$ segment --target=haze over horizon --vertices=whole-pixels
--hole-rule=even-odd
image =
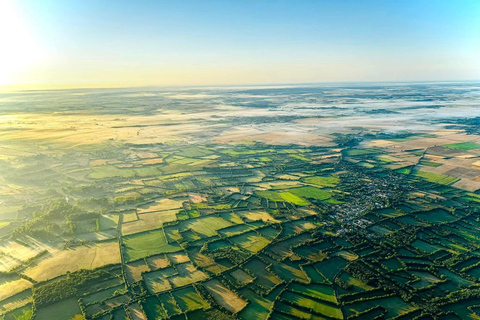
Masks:
[[[480,79],[480,19],[480,1],[361,1],[316,2],[268,1],[213,1],[207,2],[189,1],[178,3],[162,1],[113,2],[69,1],[0,0],[0,33],[3,49],[0,53],[0,87],[38,88],[214,85],[227,85],[364,81],[448,81]]]

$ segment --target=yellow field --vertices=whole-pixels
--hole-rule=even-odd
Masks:
[[[0,301],[5,299],[33,286],[32,283],[15,275],[10,276],[2,275],[0,282]]]
[[[174,221],[178,218],[175,217],[179,210],[171,210],[167,211],[144,213],[139,215],[139,220],[122,224],[122,234],[127,235],[136,233],[160,228],[165,222]]]
[[[126,270],[127,278],[131,284],[132,283],[142,280],[142,276],[141,273],[150,271],[149,265],[148,267],[143,260],[139,260],[131,263],[126,264]]]
[[[239,297],[233,292],[222,285],[220,281],[215,279],[207,282],[204,285],[209,292],[217,303],[231,312],[236,313],[243,309],[247,304],[247,303]]]
[[[82,269],[94,269],[109,264],[117,264],[121,262],[118,242],[114,241],[115,242],[107,242],[86,246],[77,247],[77,248],[69,250],[58,250],[54,251],[39,262],[34,264],[23,273],[37,281],[42,281],[54,278],[67,272],[73,272]]]
[[[142,310],[139,304],[137,303],[135,303],[128,306],[128,308],[129,310],[133,320],[147,320],[147,319],[142,311]]]
[[[279,221],[275,219],[268,213],[264,211],[260,210],[256,211],[251,211],[237,212],[238,214],[244,218],[250,219],[250,220],[254,221],[261,220],[265,222],[269,221],[274,222],[279,222]]]
[[[170,265],[170,261],[162,255],[157,255],[159,256],[155,256],[147,258],[147,261],[149,265],[152,270],[156,270],[165,268]]]
[[[182,208],[182,204],[186,199],[181,198],[183,199],[178,200],[176,199],[164,199],[158,200],[153,203],[138,207],[136,211],[140,214],[157,211],[163,211]]]
[[[190,261],[190,260],[187,254],[185,253],[170,253],[172,254],[167,254],[167,256],[169,259],[173,264],[178,264]]]

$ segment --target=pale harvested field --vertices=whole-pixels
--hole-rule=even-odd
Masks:
[[[189,198],[192,203],[197,203],[206,202],[207,200],[206,196],[196,193],[188,193]]]
[[[247,302],[243,300],[233,292],[222,285],[219,280],[214,279],[203,284],[204,286],[209,292],[217,303],[231,312],[236,313],[243,309],[247,304]]]
[[[54,278],[67,272],[73,272],[82,269],[94,269],[109,264],[116,264],[120,263],[120,252],[118,242],[105,242],[88,246],[83,246],[68,250],[52,250],[51,254],[46,256],[38,262],[29,267],[24,273],[26,275],[37,281],[42,281]]]
[[[451,185],[454,187],[462,189],[473,192],[479,189],[480,189],[480,182],[478,181],[467,179],[462,179]]]
[[[0,125],[4,130],[0,136],[0,140],[16,141],[14,140],[26,141],[30,140],[39,143],[55,144],[57,146],[77,146],[98,144],[110,140],[119,140],[130,143],[157,143],[179,141],[181,135],[204,131],[206,126],[197,122],[190,122],[191,118],[199,115],[193,114],[182,114],[178,112],[165,112],[152,116],[125,116],[120,119],[115,115],[77,115],[73,117],[67,114],[42,114],[28,113],[4,115],[0,117]],[[12,127],[19,129],[14,131],[7,130]],[[203,114],[204,119],[210,115]],[[168,125],[175,121],[176,125]],[[146,126],[139,128],[135,125]],[[130,126],[123,126],[126,122]],[[100,129],[103,134],[98,134]]]
[[[163,211],[182,208],[183,207],[183,203],[186,199],[181,198],[183,199],[179,200],[171,199],[165,199],[159,200],[137,208],[137,212],[140,214],[157,211]]]
[[[85,233],[77,235],[76,234],[74,238],[79,240],[90,241],[101,241],[110,240],[116,238],[117,234],[117,230],[113,229],[110,230],[97,232],[95,232]]]
[[[142,260],[141,260],[126,264],[126,272],[128,281],[132,284],[141,280],[142,280],[142,272],[149,272],[150,270],[149,266]]]
[[[292,175],[288,174],[279,174],[276,176],[278,179],[287,180],[298,180],[301,179],[297,176]]]
[[[147,319],[138,303],[135,303],[130,305],[129,304],[128,308],[130,311],[133,320],[147,320]]]
[[[159,256],[155,256],[147,258],[147,261],[149,266],[152,271],[165,268],[170,265],[170,261],[163,255],[157,255]]]
[[[185,264],[180,264],[176,266],[179,274],[170,278],[169,279],[172,284],[176,287],[180,287],[196,282],[208,279],[208,275],[203,272],[199,270],[191,263],[183,263]]]
[[[148,277],[144,277],[145,281],[145,283],[150,292],[155,293],[157,293],[165,291],[172,289],[172,287],[169,280],[162,277],[153,277],[150,273]]]
[[[158,156],[158,154],[157,153],[149,152],[141,152],[143,153],[138,153],[137,156],[138,157],[142,159],[146,159],[157,158]]]
[[[96,159],[98,160],[94,160],[90,161],[90,166],[100,166],[105,165],[107,164],[107,160],[101,159]]]
[[[306,132],[298,130],[284,131],[271,131],[267,132],[249,128],[236,127],[234,130],[226,132],[220,136],[216,137],[214,140],[219,143],[240,142],[261,142],[276,145],[282,145],[295,144],[309,146],[313,145],[330,146],[334,146],[330,138],[316,134]]]
[[[446,157],[437,155],[429,154],[425,154],[424,157],[424,159],[431,161],[437,162],[441,163],[443,159],[446,159],[444,158]]]
[[[163,163],[163,159],[161,158],[155,158],[153,159],[147,159],[135,162],[136,164],[147,165],[159,164]]]
[[[433,138],[428,137],[424,137],[418,136],[413,139],[405,141],[397,141],[377,139],[364,142],[360,145],[365,148],[378,147],[385,148],[392,152],[403,150],[416,149],[425,149],[430,147],[439,146],[446,144],[470,141],[472,140],[472,136],[467,135],[463,133],[459,133],[458,130],[450,130],[444,129],[440,130],[433,130],[429,132],[438,136]]]
[[[282,180],[284,181],[281,181],[269,182],[255,184],[258,186],[262,188],[269,189],[277,189],[282,186],[287,186],[287,188],[290,187],[300,186],[304,185],[299,181],[295,181],[287,180],[288,181]]]
[[[32,283],[16,275],[3,275],[0,278],[0,301],[1,301],[7,298],[25,290],[33,286]]]
[[[167,254],[168,259],[174,264],[178,264],[190,261],[190,260],[187,254],[185,253],[181,253],[181,252],[179,253],[173,253]]]
[[[122,214],[123,216],[123,223],[134,221],[138,220],[138,217],[135,211],[129,211],[131,212],[126,212]]]
[[[30,236],[23,236],[18,239],[20,241],[10,240],[6,240],[1,242],[0,249],[0,271],[6,272],[20,265],[22,261],[25,261],[34,257],[38,255],[45,250],[49,250],[54,249],[50,246]]]
[[[2,255],[4,256],[0,257],[0,272],[7,272],[21,265],[21,261],[14,258],[8,255]]]
[[[253,221],[261,220],[265,222],[269,221],[274,222],[278,222],[278,220],[274,219],[270,214],[265,211],[264,211],[258,210],[260,211],[240,211],[236,213],[241,216],[243,218],[247,218]]]
[[[257,182],[261,182],[265,176],[265,175],[262,171],[258,170],[255,170],[254,173],[254,175],[250,177],[243,178],[241,179],[245,179],[245,182],[249,182],[252,183]]]
[[[30,288],[26,290],[18,293],[5,299],[5,300],[0,301],[0,315],[7,312],[26,305],[27,304],[33,301],[31,292]]]
[[[127,235],[136,233],[160,228],[165,222],[174,221],[178,218],[175,217],[179,210],[168,210],[170,211],[152,212],[146,213],[139,215],[139,220],[122,224],[122,234]]]
[[[28,247],[16,241],[12,240],[7,240],[2,243],[0,247],[0,253],[6,254],[11,256],[18,260],[25,261],[29,259],[34,257],[47,248],[39,243],[27,242],[27,244],[32,245]],[[29,241],[25,238],[24,240]]]
[[[455,156],[451,158],[439,159],[435,159],[435,162],[443,164],[437,167],[422,166],[417,167],[423,171],[455,177],[462,179],[452,184],[452,186],[469,191],[474,191],[480,188],[480,168],[474,164],[478,161],[476,157],[471,159],[470,158],[460,157]]]
[[[444,129],[429,131],[437,136],[433,138],[419,137],[411,140],[399,142],[384,140],[373,140],[362,143],[362,147],[380,147],[384,148],[393,156],[402,162],[386,165],[392,169],[396,169],[395,165],[400,165],[404,166],[411,165],[417,162],[419,157],[403,150],[422,149],[427,150],[424,159],[442,165],[435,167],[424,165],[418,166],[415,168],[427,172],[455,177],[460,179],[451,186],[470,191],[474,191],[480,189],[480,169],[478,157],[480,156],[480,149],[468,150],[455,149],[443,147],[443,145],[457,143],[475,141],[475,136],[469,135],[462,133],[457,130],[450,130]]]

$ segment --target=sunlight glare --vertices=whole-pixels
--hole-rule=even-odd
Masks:
[[[36,42],[29,29],[28,23],[19,15],[18,10],[14,5],[14,1],[4,0],[0,0],[0,84],[11,84],[15,82],[17,73],[32,67],[35,63],[39,61],[43,53],[40,47]]]

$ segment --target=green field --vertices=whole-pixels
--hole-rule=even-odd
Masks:
[[[471,150],[480,149],[480,144],[478,144],[474,142],[463,142],[461,143],[456,143],[443,145],[443,147],[449,148],[452,149],[464,150],[465,151]]]
[[[423,251],[425,251],[429,253],[432,253],[438,250],[443,249],[443,247],[437,245],[433,245],[429,243],[425,242],[421,240],[417,240],[412,243],[412,246]]]
[[[37,314],[35,319],[42,320],[68,320],[78,315],[82,315],[80,308],[76,299],[72,298],[48,306],[37,309]]]
[[[10,222],[0,222],[0,229],[1,229],[8,226],[9,224],[10,226]]]
[[[129,320],[129,318],[126,313],[125,309],[122,307],[121,307],[117,309],[113,312],[113,319],[116,320]]]
[[[138,259],[156,254],[174,252],[180,250],[180,248],[177,243],[168,244],[163,229],[159,230],[150,231],[123,237],[123,243],[125,247],[126,253],[126,257],[125,257],[127,261],[133,261]]]
[[[440,282],[441,280],[430,273],[426,272],[414,271],[411,273],[419,280],[417,281],[412,283],[411,286],[415,288],[420,289],[436,283]]]
[[[348,290],[342,288],[338,288],[339,295],[340,294],[348,294],[360,292],[369,290],[373,289],[373,287],[367,284],[345,272],[342,272],[339,277],[341,279],[350,285],[352,287]]]
[[[314,267],[327,279],[332,283],[334,278],[347,264],[344,259],[338,257],[334,257],[334,258],[329,259],[315,264]]]
[[[209,237],[213,236],[217,234],[217,230],[232,226],[232,223],[228,221],[218,217],[201,217],[194,219],[186,220],[182,225],[181,229],[184,230],[190,229],[194,230],[197,234],[202,235]]]
[[[159,298],[166,312],[168,318],[176,315],[182,313],[182,311],[178,306],[176,301],[173,296],[169,293],[165,293],[161,295],[160,294]]]
[[[95,179],[113,178],[114,177],[129,178],[135,176],[135,172],[131,169],[118,168],[113,166],[107,165],[103,165],[105,166],[101,166],[93,167],[90,176]]]
[[[312,266],[304,266],[303,269],[309,278],[311,279],[312,283],[319,283],[317,284],[326,283],[327,281],[327,279],[322,275]]]
[[[281,192],[279,194],[283,200],[287,202],[292,203],[299,206],[306,206],[310,204],[309,202],[302,198],[296,195],[289,192]]]
[[[275,191],[256,191],[256,194],[260,197],[265,198],[271,201],[280,202],[284,201],[284,199]]]
[[[5,320],[31,320],[33,315],[32,304],[28,304],[24,306],[13,310],[5,314],[4,313],[3,319],[0,315],[0,319]]]
[[[162,319],[166,317],[165,311],[160,303],[160,301],[154,296],[147,298],[144,304],[143,303],[143,308],[146,314],[148,319]]]
[[[388,318],[392,318],[397,316],[411,311],[415,309],[413,305],[405,302],[398,297],[394,296],[395,297],[389,297],[370,300],[347,305],[345,307],[346,315],[349,316],[363,312],[371,308],[378,306],[382,306],[388,310]]]
[[[379,225],[375,225],[373,226],[368,228],[368,230],[369,230],[382,235],[386,235],[392,232],[392,231],[386,228]]]
[[[180,152],[177,154],[186,157],[203,157],[208,156],[213,154],[214,153],[210,150],[205,148],[197,147],[189,147],[184,149]]]
[[[101,215],[99,218],[99,222],[100,230],[106,230],[116,228],[119,220],[119,215]]]
[[[381,149],[367,148],[363,149],[349,149],[345,151],[346,155],[351,156],[362,156],[367,155],[378,154]]]
[[[299,197],[301,197],[309,199],[324,200],[329,199],[331,196],[330,192],[317,188],[310,186],[305,186],[307,187],[296,188],[290,189],[289,192]]]
[[[315,284],[304,285],[296,283],[292,283],[292,284],[288,286],[288,290],[302,294],[313,298],[330,302],[337,303],[337,300],[335,296],[334,290],[332,286],[325,285]]]
[[[255,228],[256,227],[250,224],[240,224],[242,225],[237,225],[218,230],[218,233],[222,235],[224,237],[229,237],[246,232]]]
[[[308,297],[291,292],[285,290],[282,294],[282,298],[296,305],[307,308],[311,308],[315,313],[327,316],[331,318],[338,319],[344,319],[341,311],[339,308],[323,302],[309,298]]]
[[[285,192],[267,191],[256,191],[256,194],[260,197],[265,198],[271,201],[278,202],[286,202],[295,204],[301,206],[305,206],[309,204],[310,203],[306,200],[297,195],[290,192],[284,191]]]
[[[411,167],[407,167],[403,168],[397,169],[395,171],[399,173],[406,174],[410,174],[412,170]]]
[[[455,182],[459,180],[459,178],[444,175],[427,172],[418,170],[414,172],[414,175],[425,179],[428,181],[440,184],[447,185],[453,184]]]
[[[257,279],[257,283],[268,288],[272,288],[279,284],[282,280],[280,279],[274,274],[266,270],[267,264],[266,266],[263,262],[256,258],[254,258],[244,265],[244,269],[250,274],[253,274]]]
[[[425,212],[417,213],[416,214],[417,218],[427,221],[431,223],[438,224],[438,223],[451,222],[457,220],[458,218],[452,215],[445,210],[441,209],[435,209],[433,210]]]
[[[172,293],[180,308],[185,312],[195,310],[201,308],[205,309],[209,307],[208,303],[203,300],[193,287],[189,287],[174,291]]]
[[[173,276],[168,280],[172,283],[174,287],[180,287],[204,280],[208,278],[208,275],[202,271],[198,270],[192,263],[189,262],[181,264],[175,266],[178,272],[178,275]]]
[[[120,285],[101,291],[99,291],[93,294],[86,296],[82,297],[83,301],[83,303],[88,304],[99,302],[101,302],[108,299],[113,296],[113,295],[117,290],[121,291],[125,290],[125,286],[124,285]]]
[[[169,268],[161,269],[156,271],[145,273],[143,275],[144,283],[151,293],[157,293],[169,290],[172,288],[170,282],[167,278],[171,277],[177,274],[177,271],[171,267],[167,267]]]
[[[279,314],[281,313],[274,313],[274,315],[271,319],[287,320],[300,318],[301,319],[319,320],[323,320],[326,318],[319,316],[315,315],[303,309],[297,308],[294,307],[281,302],[277,302],[276,304],[275,302],[275,310],[283,313]],[[284,315],[286,314],[290,315],[288,316]],[[294,318],[290,317],[292,316],[296,317]]]
[[[252,231],[241,235],[229,238],[229,240],[236,244],[238,247],[251,253],[255,253],[262,249],[270,243],[269,240],[259,235],[256,232]]]
[[[263,320],[267,319],[270,312],[270,309],[274,301],[268,297],[263,297],[257,294],[248,288],[244,288],[238,292],[250,302],[239,314],[240,319],[245,320],[254,319]]]
[[[339,177],[335,175],[330,175],[332,176],[316,176],[305,178],[302,180],[306,183],[313,184],[322,187],[333,187],[337,186],[340,181]]]
[[[442,166],[442,163],[435,162],[423,160],[421,160],[419,164],[422,165],[433,167],[437,167]]]

